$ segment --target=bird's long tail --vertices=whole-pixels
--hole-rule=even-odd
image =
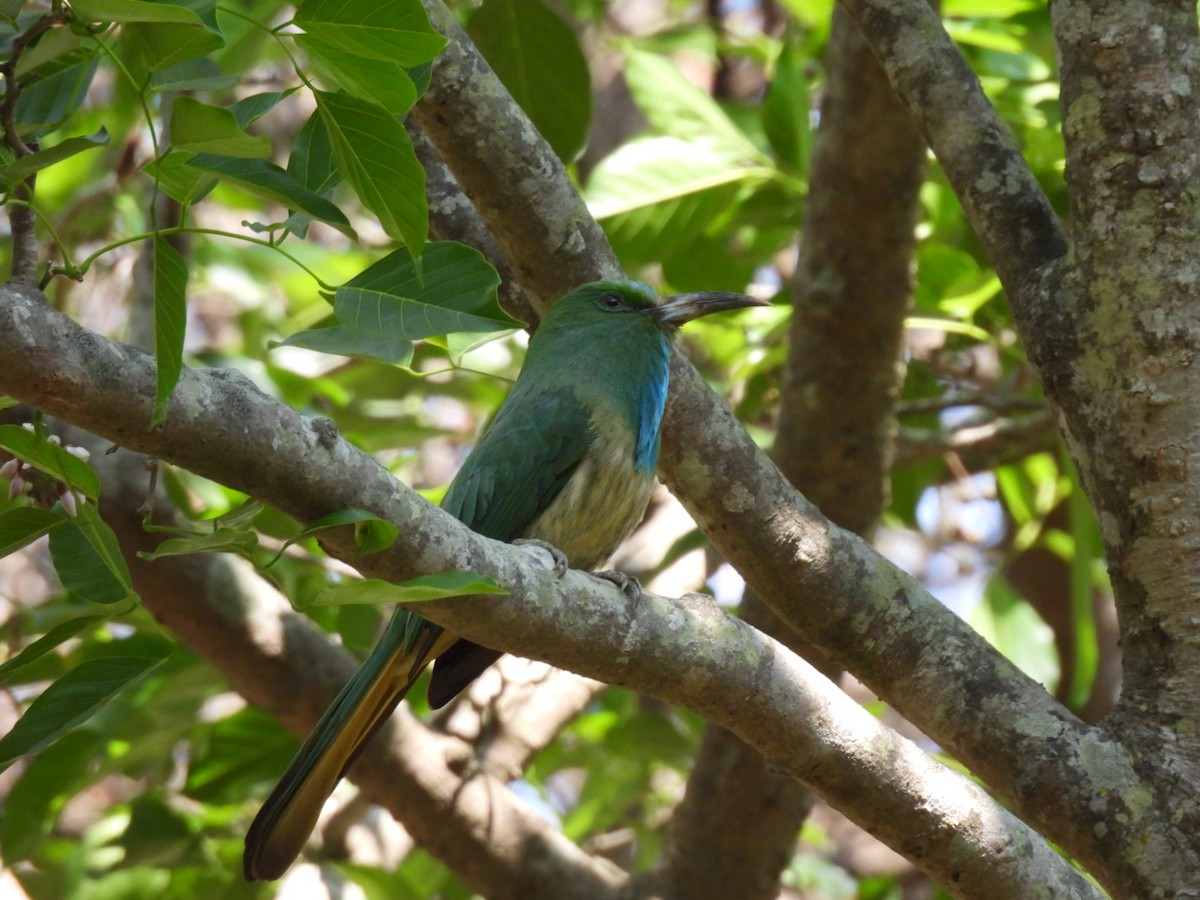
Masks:
[[[457,640],[439,627],[399,608],[373,651],[327,709],[260,810],[246,836],[243,863],[245,878],[250,881],[278,879],[298,856],[311,833],[326,799],[375,731],[384,723],[429,662]]]

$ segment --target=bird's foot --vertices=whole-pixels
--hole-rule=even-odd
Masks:
[[[617,586],[620,591],[630,600],[635,603],[639,602],[642,598],[644,593],[638,578],[616,570],[606,570],[589,573],[595,578],[609,582]]]
[[[556,547],[549,543],[541,540],[529,538],[523,538],[512,541],[513,545],[525,549],[538,559],[544,562],[544,557],[539,553],[530,551],[539,551],[549,555],[553,565],[546,566],[561,578],[569,570],[569,562],[565,554]]]

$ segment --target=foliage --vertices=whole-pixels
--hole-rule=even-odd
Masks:
[[[498,276],[474,248],[429,238],[423,172],[403,123],[444,43],[416,0],[303,0],[302,4],[76,0],[70,5],[6,4],[0,34],[10,132],[0,155],[0,184],[10,205],[31,204],[54,250],[42,281],[56,305],[101,322],[152,316],[159,385],[153,427],[162,422],[184,363],[236,366],[287,404],[334,419],[339,432],[377,455],[400,477],[437,495],[456,454],[502,395],[520,360],[524,340],[497,301]],[[45,536],[58,579],[35,604],[10,604],[2,632],[11,649],[3,683],[28,709],[0,744],[0,765],[28,755],[8,782],[0,854],[29,896],[263,896],[237,876],[241,835],[260,795],[284,767],[296,743],[271,717],[231,700],[221,678],[141,611],[114,535],[98,514],[96,473],[46,438],[41,423],[35,431],[0,425],[0,447],[78,497],[78,508],[33,506],[21,496],[0,505],[0,550],[15,554]],[[575,174],[628,272],[672,289],[778,290],[788,277],[807,192],[808,158],[830,3],[789,1],[793,23],[780,35],[714,27],[678,4],[646,34],[605,33],[600,3],[552,9],[538,0],[491,0],[463,13],[470,34],[566,163],[610,124],[591,104],[587,57],[616,57],[643,126]],[[969,562],[941,585],[1001,650],[1048,682],[1062,677],[1051,633],[1004,579],[1006,563],[1035,547],[1049,548],[1071,571],[1069,701],[1086,703],[1098,662],[1092,599],[1105,589],[1095,530],[1066,457],[1048,440],[1032,455],[984,461],[970,479],[929,458],[896,469],[886,529],[917,573],[934,585],[947,559]],[[935,435],[1039,405],[995,275],[936,168],[925,183],[905,399],[910,432]],[[652,862],[700,736],[700,721],[610,690],[567,726],[530,766],[525,782],[572,839],[589,844],[628,831],[634,865]],[[394,588],[345,584],[320,556],[315,531],[185,472],[166,472],[167,492],[194,524],[147,558],[220,550],[242,555],[355,651],[370,645],[380,613],[359,603],[397,596]],[[944,5],[947,22],[1056,203],[1061,203],[1062,150],[1046,10],[1039,3],[959,0]],[[782,384],[786,295],[780,307],[730,322],[701,322],[686,334],[689,353],[715,382],[746,381],[737,411],[768,441]],[[347,863],[338,869],[373,896],[468,896],[466,888],[420,852],[389,874]],[[753,90],[719,96],[696,82],[719,61],[753,72]],[[323,526],[356,526],[364,554],[389,542],[385,525],[350,511]],[[134,258],[149,253],[151,307],[125,295]],[[848,885],[845,877],[796,858],[793,882]],[[896,896],[891,878],[863,880],[861,896]],[[589,20],[601,32],[585,46],[575,36]],[[974,529],[970,504],[995,523]],[[940,515],[923,517],[920,506],[941,498]]]

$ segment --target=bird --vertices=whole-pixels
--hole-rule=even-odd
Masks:
[[[556,562],[589,571],[603,564],[643,517],[653,486],[668,388],[671,341],[680,326],[704,315],[766,304],[742,293],[695,292],[659,297],[651,287],[632,280],[604,280],[581,285],[552,305],[531,338],[518,379],[450,484],[440,506],[476,532],[501,541],[528,541],[554,547]],[[375,732],[380,728],[432,660],[433,670],[426,694],[432,709],[446,704],[503,654],[460,637],[398,606],[377,644],[317,723],[254,820],[246,836],[242,870],[247,881],[277,880],[299,855],[312,832],[324,802]]]

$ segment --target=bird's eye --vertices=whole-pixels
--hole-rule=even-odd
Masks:
[[[619,296],[612,294],[601,297],[601,304],[608,309],[616,309],[621,308],[624,304],[622,300]]]

